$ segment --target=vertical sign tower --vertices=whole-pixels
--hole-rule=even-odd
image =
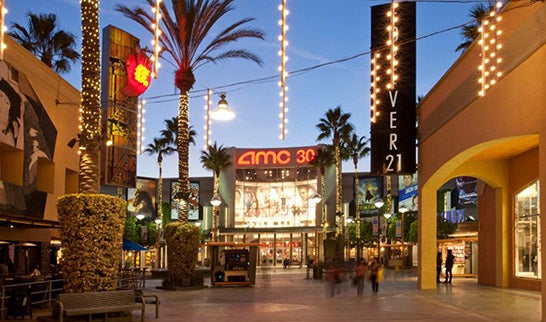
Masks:
[[[416,169],[416,72],[415,18],[416,14],[415,2],[393,2],[385,5],[372,6],[371,15],[371,125],[371,173],[386,175],[393,174],[414,173]]]

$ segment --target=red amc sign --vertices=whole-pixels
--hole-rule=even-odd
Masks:
[[[316,155],[316,147],[301,147],[299,148],[260,149],[236,149],[236,167],[238,168],[253,167],[251,168],[260,167],[265,167],[269,168],[274,167],[288,167],[308,164]]]

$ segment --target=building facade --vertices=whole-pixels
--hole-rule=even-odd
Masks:
[[[78,179],[79,157],[77,147],[67,145],[77,141],[80,93],[60,76],[9,37],[5,37],[7,48],[4,54],[4,60],[0,60],[0,90],[2,98],[0,120],[1,124],[0,157],[0,256],[0,262],[10,263],[12,273],[25,274],[38,266],[44,271],[48,271],[52,261],[50,249],[58,247],[59,234],[56,208],[57,198],[66,193],[78,193]]]
[[[486,45],[493,39],[502,46],[495,46],[498,50],[492,55],[490,49],[480,45],[479,39],[469,47],[420,103],[418,128],[419,188],[419,287],[425,289],[436,288],[434,267],[438,246],[434,233],[436,229],[437,193],[441,186],[455,177],[469,176],[478,179],[479,249],[478,284],[543,291],[542,317],[546,320],[546,287],[542,280],[546,277],[542,268],[546,262],[542,252],[546,245],[540,234],[546,227],[546,221],[540,219],[541,209],[546,209],[546,200],[540,196],[540,183],[546,181],[545,125],[546,43],[546,5],[542,2],[534,2],[522,6],[520,2],[510,2],[491,16],[499,16],[503,19],[495,22],[495,29],[502,32],[483,40]],[[495,72],[498,77],[492,82],[487,80],[486,70]],[[488,65],[493,58],[498,64],[492,69]]]

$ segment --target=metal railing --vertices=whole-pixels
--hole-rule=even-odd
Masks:
[[[30,306],[41,305],[46,304],[51,305],[51,302],[55,301],[59,293],[64,292],[64,279],[51,279],[53,280],[34,281],[30,282],[0,285],[0,319],[5,319],[7,315],[11,305],[13,305],[14,297],[16,292],[24,293]]]

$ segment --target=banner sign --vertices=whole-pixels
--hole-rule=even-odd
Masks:
[[[388,4],[372,6],[371,11],[371,170],[372,174],[397,174],[414,173],[416,169],[416,58],[415,31],[415,21],[416,11],[415,2],[394,2]]]

